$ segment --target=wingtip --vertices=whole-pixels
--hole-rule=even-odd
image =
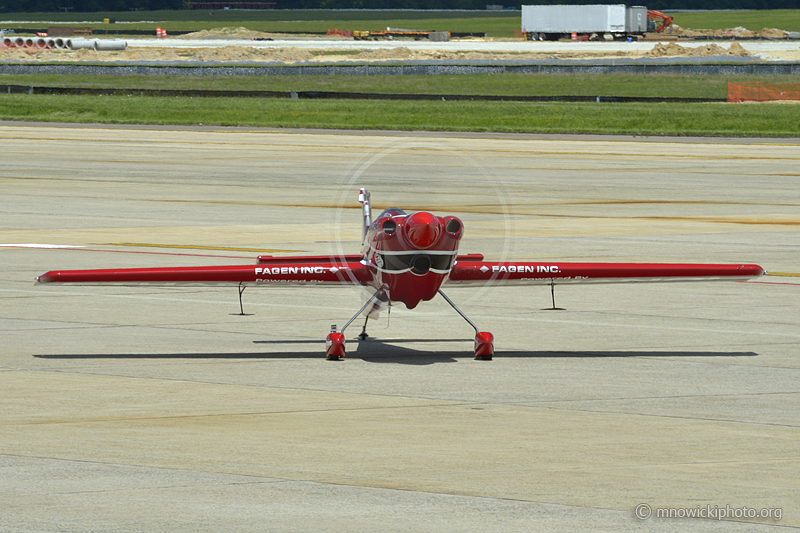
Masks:
[[[48,283],[52,281],[52,272],[47,272],[35,278],[35,285],[44,284]]]
[[[751,269],[753,279],[758,278],[767,274],[767,272],[764,268],[759,265],[748,265]]]

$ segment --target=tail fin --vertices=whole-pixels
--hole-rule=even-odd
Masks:
[[[363,225],[362,236],[362,241],[366,236],[369,228],[371,224],[371,209],[370,194],[365,188],[361,188],[359,194],[359,200],[362,204]]]

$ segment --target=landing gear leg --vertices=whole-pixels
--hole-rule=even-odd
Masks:
[[[493,340],[493,335],[488,332],[481,332],[477,327],[451,300],[439,289],[439,293],[455,311],[471,325],[475,332],[474,352],[476,360],[492,360],[494,351]]]
[[[243,293],[246,288],[245,284],[240,282],[239,284],[238,291],[240,307],[240,315],[245,317],[245,313],[243,312],[243,308],[242,297]]]
[[[344,358],[346,353],[344,332],[349,325],[383,292],[379,290],[374,293],[362,307],[345,325],[340,331],[337,331],[336,324],[332,326],[331,330],[326,339],[326,358],[329,360],[340,360]],[[366,320],[360,338],[366,338]]]
[[[556,307],[555,301],[554,290],[554,286],[555,284],[553,279],[552,278],[550,283],[551,289],[552,307],[543,309],[544,310],[563,310],[565,309],[561,308]]]
[[[358,336],[362,341],[366,340],[368,337],[366,330],[367,323],[369,319],[369,316],[367,316],[363,326],[362,331]]]

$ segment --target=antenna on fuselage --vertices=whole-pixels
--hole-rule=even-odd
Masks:
[[[363,227],[362,232],[362,241],[364,240],[367,234],[369,228],[371,224],[371,209],[370,194],[365,188],[361,188],[359,194],[359,200],[362,204]]]

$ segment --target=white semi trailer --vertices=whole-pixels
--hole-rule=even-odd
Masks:
[[[576,37],[583,41],[593,34],[599,38],[609,38],[618,39],[642,35],[648,30],[648,11],[646,7],[640,6],[627,7],[621,4],[615,5],[522,5],[522,31],[528,40],[557,40],[563,37]]]

